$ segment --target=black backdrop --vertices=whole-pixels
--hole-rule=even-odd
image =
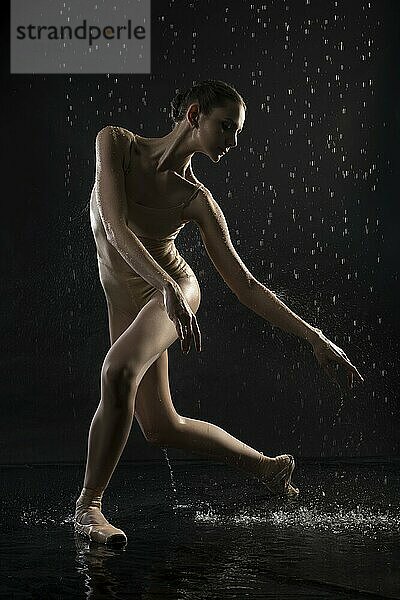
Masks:
[[[94,176],[94,137],[105,124],[117,124],[147,136],[162,136],[170,130],[169,103],[177,88],[208,77],[229,81],[244,95],[248,108],[245,126],[237,147],[217,165],[200,155],[192,161],[198,178],[209,187],[225,212],[235,246],[249,269],[305,319],[317,326],[344,348],[365,377],[365,384],[344,402],[319,369],[307,344],[272,327],[239,303],[212,267],[194,225],[188,224],[176,243],[198,276],[203,293],[198,318],[203,337],[203,353],[183,356],[177,343],[170,350],[170,377],[175,406],[181,414],[213,422],[265,453],[291,452],[298,456],[348,457],[391,456],[398,452],[398,408],[397,395],[399,332],[398,236],[399,48],[399,6],[397,1],[278,1],[221,3],[152,0],[152,75],[9,75],[9,17],[4,15],[2,29],[2,142],[1,313],[2,319],[0,463],[84,461],[88,428],[99,399],[99,373],[108,345],[106,305],[96,271],[95,249],[86,208]],[[147,446],[136,422],[122,459],[163,459],[162,451]]]

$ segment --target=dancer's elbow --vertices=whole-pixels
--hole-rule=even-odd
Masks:
[[[108,223],[105,227],[106,234],[107,240],[112,246],[116,247],[120,245],[120,241],[122,237],[123,237],[125,233],[125,229],[127,229],[126,225],[117,223],[113,224]]]

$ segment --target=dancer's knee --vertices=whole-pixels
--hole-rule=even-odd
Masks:
[[[102,402],[117,408],[130,408],[135,399],[138,383],[137,385],[139,371],[132,362],[121,362],[114,360],[110,357],[106,357],[102,369],[101,375],[102,397]]]
[[[200,305],[201,297],[201,292],[199,284],[196,277],[195,276],[188,278],[187,282],[185,281],[180,281],[180,285],[186,299],[193,313],[196,313]]]

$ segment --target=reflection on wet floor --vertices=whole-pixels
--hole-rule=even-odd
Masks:
[[[272,498],[257,480],[227,466],[206,461],[192,462],[171,461],[169,470],[167,463],[119,464],[103,502],[104,513],[111,522],[126,532],[129,544],[118,549],[92,543],[74,532],[72,523],[75,500],[79,492],[84,468],[74,465],[2,467],[3,491],[0,510],[4,532],[0,544],[1,577],[0,597],[58,599],[76,598],[105,599],[140,598],[144,599],[269,598],[400,598],[399,555],[400,527],[399,508],[399,470],[395,463],[362,463],[354,464],[299,462],[295,480],[302,492],[299,500],[288,503]]]

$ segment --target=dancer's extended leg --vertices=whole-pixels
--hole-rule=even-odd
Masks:
[[[272,475],[284,468],[290,461],[286,456],[272,458],[267,456],[234,437],[221,428],[211,423],[182,416],[176,412],[170,393],[168,371],[168,354],[167,349],[154,364],[150,367],[142,381],[137,392],[135,406],[135,416],[147,440],[154,445],[161,447],[170,447],[177,448],[219,459],[233,466],[259,476],[261,480],[266,480]]]

